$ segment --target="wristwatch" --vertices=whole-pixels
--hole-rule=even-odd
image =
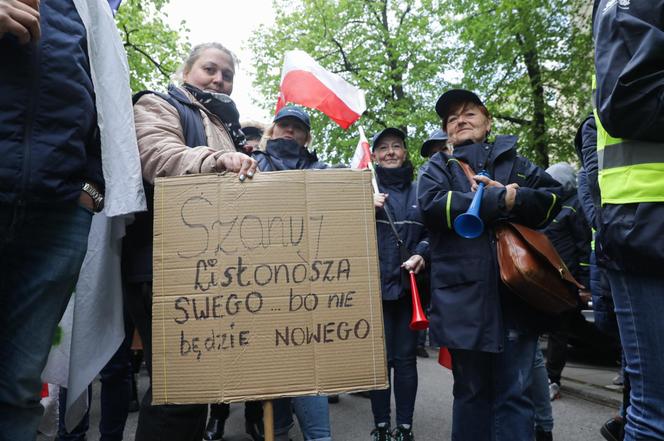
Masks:
[[[86,192],[93,200],[93,212],[97,213],[101,212],[104,206],[104,198],[103,194],[98,191],[94,186],[94,185],[88,182],[85,182],[82,187],[82,191]]]

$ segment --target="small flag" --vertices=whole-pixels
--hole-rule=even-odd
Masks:
[[[360,138],[350,164],[350,169],[364,169],[368,168],[371,161],[371,156],[369,143],[364,134],[364,130],[360,130]]]
[[[358,119],[366,109],[365,95],[363,91],[350,84],[338,75],[328,71],[321,66],[305,52],[300,50],[287,51],[284,58],[279,97],[276,109],[276,113],[289,102],[316,109],[324,113],[345,130]]]

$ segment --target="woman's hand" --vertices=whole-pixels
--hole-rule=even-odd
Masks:
[[[39,40],[41,35],[39,10],[40,4],[39,0],[0,0],[0,39],[7,33],[12,34],[17,37],[20,44],[26,44],[29,42]]]
[[[479,183],[484,183],[486,188],[487,187],[494,187],[501,188],[505,186],[501,183],[497,181],[493,180],[486,176],[480,175],[476,175],[472,177],[476,182],[471,187],[472,192],[477,191],[477,190]]]
[[[374,201],[374,206],[377,208],[382,208],[385,204],[388,194],[384,193],[374,193],[373,197]]]
[[[408,271],[412,271],[413,273],[417,274],[425,268],[425,263],[424,258],[420,255],[416,255],[418,254],[412,256],[406,261],[402,263],[401,267]]]
[[[511,211],[514,207],[517,190],[520,186],[516,183],[512,183],[505,186],[506,190],[505,197],[505,205],[508,211]]]
[[[228,152],[220,155],[217,159],[216,166],[217,170],[223,170],[238,173],[239,181],[244,181],[246,177],[252,178],[257,170],[257,161],[243,153],[237,152]]]

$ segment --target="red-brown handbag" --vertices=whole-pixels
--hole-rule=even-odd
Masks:
[[[585,288],[575,280],[546,235],[519,224],[506,222],[496,225],[495,230],[497,241],[497,253],[501,279],[510,289],[532,307],[539,311],[550,314],[558,314],[575,308],[578,304],[578,290]]]

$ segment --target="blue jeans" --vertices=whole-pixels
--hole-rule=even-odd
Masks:
[[[418,377],[416,361],[416,352],[418,333],[409,329],[412,313],[412,302],[410,296],[406,296],[394,301],[382,301],[388,372],[393,371],[393,384],[396,408],[396,425],[406,424],[412,425],[418,382]],[[391,391],[392,387],[385,390],[375,390],[370,392],[372,410],[375,424],[385,423],[389,426],[391,422],[390,409]]]
[[[627,410],[627,421],[625,429],[625,441],[646,440],[664,440],[664,351],[664,277],[636,275],[608,269],[607,273],[610,281],[624,354],[626,359],[626,373],[631,385],[630,404]]]
[[[99,425],[100,441],[122,441],[129,408],[129,402],[131,398],[132,379],[131,352],[130,348],[133,331],[133,327],[130,320],[125,317],[125,338],[116,352],[100,372],[101,382],[101,417]],[[89,408],[81,421],[71,432],[67,432],[64,423],[67,394],[67,389],[61,387],[59,398],[59,420],[57,441],[85,441],[87,432],[89,428]],[[88,386],[88,402],[91,406],[91,386]]]
[[[82,207],[74,204],[50,208],[0,206],[0,441],[34,441],[42,412],[40,403],[41,373],[46,363],[58,324],[74,289],[87,247],[87,239],[93,213]]]
[[[552,412],[552,408],[549,393],[549,384],[545,361],[541,350],[538,346],[535,353],[535,358],[533,366],[532,380],[529,390],[534,408],[534,420],[536,429],[546,432],[552,432],[554,423]]]
[[[288,432],[293,424],[292,414],[294,410],[298,420],[303,437],[305,441],[331,441],[331,433],[329,415],[329,404],[326,396],[304,396],[302,397],[287,398],[279,399],[274,401],[274,410],[275,438],[277,441],[284,440],[288,440]]]
[[[469,350],[451,349],[454,379],[453,393],[454,395],[452,441],[531,441],[534,437],[534,412],[528,389],[530,385],[537,341],[537,336],[533,333],[512,329],[506,326],[506,333],[503,353],[489,353]]]

